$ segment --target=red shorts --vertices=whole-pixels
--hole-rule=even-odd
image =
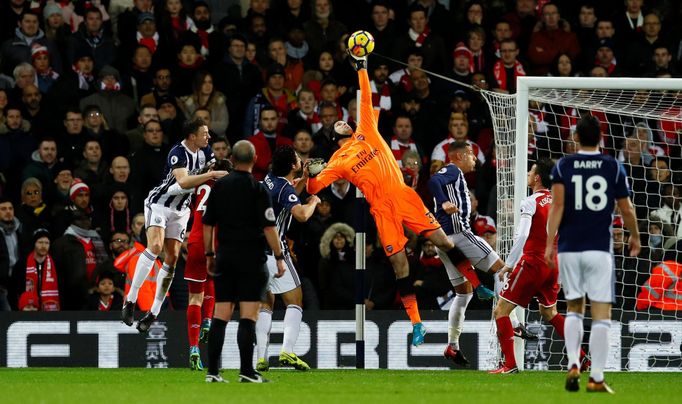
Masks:
[[[207,275],[205,253],[203,243],[190,243],[188,246],[188,254],[185,267],[184,278],[185,280],[197,282],[205,282]]]
[[[406,186],[387,197],[373,203],[370,210],[375,220],[379,237],[386,255],[390,256],[402,250],[407,242],[403,225],[408,227],[419,235],[425,235],[440,228],[440,224],[430,211],[425,207],[421,199],[413,189]]]
[[[521,307],[527,307],[533,297],[536,297],[539,303],[543,306],[548,307],[552,306],[556,303],[559,290],[558,277],[558,270],[549,268],[542,257],[535,257],[523,256],[506,281],[500,294],[502,298]]]

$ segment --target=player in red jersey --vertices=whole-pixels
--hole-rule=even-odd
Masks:
[[[193,217],[193,223],[188,240],[188,253],[185,267],[184,278],[188,282],[189,298],[189,304],[187,310],[187,325],[190,353],[190,369],[195,370],[204,370],[200,358],[199,341],[206,344],[214,309],[214,287],[213,278],[207,275],[203,236],[202,218],[206,203],[215,180],[210,180],[196,188],[196,196]],[[217,160],[211,170],[220,170],[231,171],[231,163],[227,160]]]
[[[499,272],[501,281],[507,272],[511,271],[504,284],[494,312],[498,337],[505,360],[504,364],[489,373],[504,374],[518,372],[514,351],[514,330],[509,316],[516,306],[527,307],[534,296],[538,301],[541,314],[544,320],[552,324],[561,337],[564,338],[564,318],[556,309],[557,296],[560,288],[558,282],[558,269],[547,266],[544,260],[545,247],[547,240],[547,221],[552,198],[549,188],[551,184],[550,176],[554,163],[548,159],[540,159],[530,170],[527,177],[528,185],[534,193],[522,201],[520,218],[515,239],[504,268]],[[581,351],[581,358],[586,354]]]

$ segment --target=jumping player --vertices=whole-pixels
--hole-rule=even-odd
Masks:
[[[371,90],[367,70],[367,57],[357,58],[351,54],[349,60],[358,73],[361,95],[359,108],[360,118],[356,133],[345,121],[337,121],[334,125],[334,135],[340,148],[331,157],[326,168],[313,178],[307,180],[307,193],[316,194],[336,180],[342,178],[347,179],[363,192],[370,206],[384,250],[394,270],[401,299],[413,326],[412,344],[416,346],[423,343],[426,330],[421,321],[414,289],[409,277],[409,269],[407,257],[404,249],[407,239],[404,234],[403,224],[429,240],[446,252],[452,262],[458,265],[467,259],[462,254],[447,237],[434,217],[423,204],[416,192],[404,183],[403,175],[391,150],[378,131],[378,111],[373,111]]]
[[[279,357],[280,365],[291,366],[298,370],[306,371],[310,369],[309,365],[297,356],[294,352],[294,346],[298,337],[302,316],[302,297],[301,282],[291,257],[286,238],[286,234],[293,218],[300,222],[306,222],[313,214],[317,205],[320,201],[319,197],[312,195],[308,200],[306,204],[302,204],[293,185],[294,178],[302,172],[302,161],[292,146],[285,145],[277,148],[273,155],[271,172],[267,174],[263,182],[270,194],[276,219],[276,225],[287,269],[283,276],[279,278],[274,277],[278,270],[274,256],[269,254],[267,263],[271,276],[266,299],[263,303],[256,324],[257,356],[258,360],[256,370],[265,371],[269,370],[267,350],[272,321],[272,310],[276,294],[281,296],[286,307],[282,348]],[[305,184],[306,178],[302,178],[301,184]]]
[[[583,335],[583,320],[586,294],[590,298],[592,320],[589,348],[592,358],[592,365],[587,392],[614,392],[605,382],[603,371],[608,357],[611,308],[614,299],[615,277],[614,260],[612,250],[612,225],[615,203],[619,209],[630,235],[629,240],[630,256],[637,256],[641,249],[635,212],[629,197],[630,191],[625,171],[620,163],[612,157],[599,151],[600,123],[594,116],[584,116],[578,121],[576,129],[579,145],[578,153],[561,158],[552,171],[552,190],[553,202],[549,213],[547,238],[545,252],[545,262],[554,269],[558,249],[559,275],[567,302],[567,313],[565,323],[565,336],[569,370],[565,386],[568,391],[578,391],[580,378],[579,351]],[[558,232],[558,247],[553,243],[553,236]]]
[[[145,334],[158,315],[171,284],[181,244],[184,238],[187,224],[190,214],[189,204],[191,193],[171,192],[177,189],[191,190],[211,179],[216,179],[226,175],[227,171],[211,171],[201,174],[197,174],[205,165],[213,159],[213,154],[208,142],[210,138],[207,125],[198,118],[184,123],[182,130],[184,140],[175,145],[168,154],[163,181],[151,191],[145,201],[144,211],[147,241],[147,247],[137,262],[131,286],[122,311],[122,321],[129,326],[133,325],[135,305],[140,287],[148,275],[157,256],[164,250],[165,254],[164,264],[158,273],[155,298],[150,311],[138,322],[137,330]]]
[[[558,270],[547,266],[544,261],[544,249],[547,238],[547,219],[552,200],[552,196],[549,190],[551,184],[550,175],[554,163],[548,159],[541,159],[528,171],[527,182],[533,193],[521,202],[519,223],[517,228],[514,242],[504,267],[498,274],[502,282],[505,275],[511,271],[504,284],[494,312],[499,342],[505,358],[504,364],[490,373],[500,374],[517,373],[518,369],[515,359],[513,338],[515,333],[509,316],[516,306],[527,307],[533,297],[538,300],[540,312],[544,320],[551,323],[560,336],[564,339],[564,317],[557,312],[556,305],[559,288],[558,281]],[[580,350],[581,359],[585,359],[585,352]]]
[[[184,279],[188,281],[189,301],[187,312],[187,325],[189,345],[190,369],[195,370],[204,370],[200,358],[199,341],[206,344],[214,307],[214,284],[213,277],[207,275],[205,251],[203,241],[203,233],[202,218],[210,192],[215,180],[211,179],[195,188],[196,198],[192,226],[188,240],[188,252],[184,274]],[[228,159],[217,160],[211,170],[231,172],[231,164]]]
[[[460,141],[455,141],[449,145],[448,152],[450,163],[442,168],[429,179],[429,188],[434,198],[434,208],[435,216],[450,240],[458,247],[476,269],[486,272],[496,272],[504,266],[498,255],[483,239],[472,232],[470,223],[471,203],[467,184],[464,175],[475,170],[476,158],[470,144]],[[471,281],[467,280],[445,254],[440,254],[450,280],[455,290],[456,295],[449,311],[448,344],[444,352],[445,357],[460,365],[467,365],[468,361],[460,350],[459,339],[462,331],[466,308],[473,296],[472,282],[476,282],[477,295],[481,299],[489,299],[495,296],[493,292],[481,284],[476,274],[470,275]]]

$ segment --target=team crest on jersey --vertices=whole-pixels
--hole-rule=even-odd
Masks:
[[[445,167],[441,168],[438,172],[438,174],[445,174],[447,172],[447,168]]]
[[[359,134],[355,137],[359,140],[360,140],[364,141],[365,139],[366,138],[362,135]]]
[[[290,194],[288,198],[289,200],[289,202],[293,203],[298,201],[298,197],[294,194]]]
[[[392,253],[393,249],[393,246],[392,245],[388,245],[387,247],[386,245],[386,250],[390,253]]]
[[[270,221],[275,221],[275,218],[274,209],[270,207],[271,208],[266,209],[265,214],[265,218]]]

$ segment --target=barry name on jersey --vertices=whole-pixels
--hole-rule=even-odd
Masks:
[[[601,160],[577,160],[575,161],[574,162],[574,169],[601,169],[601,168],[603,161]]]

